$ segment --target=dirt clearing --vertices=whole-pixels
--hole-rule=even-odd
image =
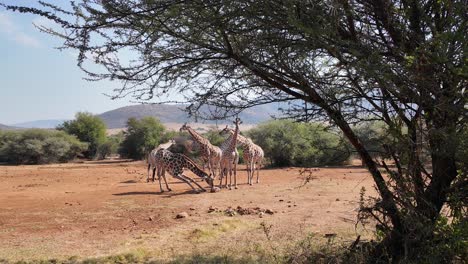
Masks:
[[[261,171],[260,184],[246,185],[246,170],[242,165],[238,171],[239,187],[236,191],[223,189],[219,192],[195,194],[191,192],[189,186],[168,176],[172,192],[159,193],[159,183],[146,183],[146,165],[142,162],[106,161],[36,166],[0,166],[0,258],[11,260],[78,257],[83,258],[109,255],[133,251],[144,251],[162,258],[170,258],[175,255],[207,250],[213,251],[246,250],[252,248],[265,239],[265,226],[270,229],[275,240],[294,241],[310,233],[320,237],[336,234],[342,238],[351,240],[356,237],[355,222],[360,190],[364,186],[369,194],[373,192],[371,177],[364,168],[354,167],[312,169],[308,183],[303,186],[304,180],[299,168],[267,169]],[[192,173],[186,174],[196,179]],[[366,233],[358,228],[360,234]]]

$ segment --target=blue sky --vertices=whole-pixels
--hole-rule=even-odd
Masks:
[[[60,46],[61,42],[58,38],[39,32],[32,23],[40,24],[51,23],[46,20],[37,16],[9,12],[0,7],[0,124],[12,124],[34,120],[49,119],[71,119],[77,111],[86,111],[97,114],[123,106],[134,104],[130,102],[131,98],[126,99],[112,100],[103,94],[111,94],[114,88],[120,88],[119,83],[106,82],[90,82],[83,80],[84,74],[76,65],[76,53],[70,50],[60,51],[53,48]],[[1,0],[6,4],[20,4],[29,5],[35,2],[31,0],[17,1],[11,0]]]

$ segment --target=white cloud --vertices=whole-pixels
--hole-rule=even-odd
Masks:
[[[28,47],[33,47],[37,48],[41,46],[41,44],[36,38],[29,36],[22,32],[16,32],[13,37],[13,38],[16,42]]]
[[[0,32],[3,32],[9,34],[13,33],[13,32],[16,28],[10,16],[9,17],[6,13],[0,12]]]
[[[10,15],[5,12],[0,12],[0,35],[3,35],[7,38],[21,45],[28,47],[32,47],[37,48],[41,46],[40,41],[32,36],[22,31],[20,27],[15,23]]]

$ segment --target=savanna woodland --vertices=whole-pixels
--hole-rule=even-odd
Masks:
[[[468,6],[465,0],[393,1],[389,0],[319,1],[281,1],[85,0],[71,2],[69,8],[44,2],[38,7],[2,6],[8,10],[41,15],[57,23],[62,30],[39,27],[43,31],[63,39],[63,49],[79,50],[78,64],[92,80],[118,80],[122,85],[113,96],[132,96],[139,100],[150,100],[172,94],[181,94],[188,105],[189,113],[202,118],[218,118],[235,114],[251,106],[273,102],[286,102],[285,115],[301,122],[321,121],[341,130],[369,170],[379,194],[378,199],[361,203],[360,219],[375,218],[381,239],[373,249],[372,257],[395,263],[427,258],[437,247],[445,247],[439,260],[450,261],[457,252],[456,246],[447,246],[452,233],[462,234],[462,248],[466,246],[467,158],[465,151],[467,130],[467,39]],[[381,159],[376,159],[360,138],[355,125],[377,120],[383,122],[389,138],[381,142]],[[199,112],[202,105],[208,105],[212,111]],[[124,53],[133,55],[132,60],[121,58]]]

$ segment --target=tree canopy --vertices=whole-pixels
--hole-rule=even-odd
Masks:
[[[133,118],[129,118],[127,122],[127,128],[124,134],[124,138],[122,142],[119,150],[119,154],[123,157],[135,159],[140,159],[144,157],[153,149],[160,144],[166,142],[168,139],[165,133],[165,128],[162,123],[158,120],[152,117],[145,117],[140,120]]]
[[[467,116],[467,20],[468,8],[465,0],[417,1],[378,0],[332,1],[257,1],[111,0],[83,0],[79,2],[72,2],[69,10],[43,2],[41,8],[6,6],[9,10],[39,14],[60,24],[65,31],[58,32],[42,27],[41,29],[64,39],[63,47],[79,50],[78,64],[94,80],[108,79],[122,81],[122,88],[116,91],[115,97],[131,95],[142,101],[171,94],[183,95],[190,104],[187,110],[194,115],[219,117],[224,112],[231,115],[248,107],[269,102],[287,102],[286,114],[300,121],[321,120],[340,128],[362,159],[374,179],[381,198],[367,211],[381,223],[385,238],[380,245],[397,261],[403,256],[413,257],[425,251],[415,249],[433,238],[442,207],[455,188],[450,187],[459,176],[466,182],[466,172],[458,172],[460,165],[456,157]],[[383,121],[397,143],[382,146],[395,165],[395,169],[382,161],[390,178],[386,181],[374,160],[351,124],[376,120]],[[422,162],[420,149],[425,146],[431,159],[429,164]],[[206,104],[218,108],[210,113],[199,113],[200,106]],[[103,66],[100,72],[92,72],[88,62]],[[129,52],[135,56],[130,61],[121,55]]]
[[[297,123],[292,120],[277,120],[263,123],[252,129],[248,133],[255,143],[262,147],[265,153],[265,158],[270,160],[271,165],[276,166],[291,166],[304,167],[334,165],[341,165],[347,161],[350,156],[350,152],[343,140],[340,134],[332,131],[327,131],[325,126],[319,124],[307,123]]]
[[[83,151],[87,149],[87,144],[79,141],[76,137],[68,134],[62,131],[52,131],[40,129],[27,129],[29,130],[11,131],[0,131],[0,162],[4,162],[14,164],[41,164],[59,162],[66,162],[75,158]]]
[[[106,141],[106,126],[102,119],[89,113],[85,112],[79,112],[75,115],[75,119],[70,121],[66,121],[61,125],[57,128],[66,132],[69,134],[74,135],[81,141],[88,143],[88,148],[85,152],[85,157],[89,158],[93,158],[96,156],[99,146]]]

